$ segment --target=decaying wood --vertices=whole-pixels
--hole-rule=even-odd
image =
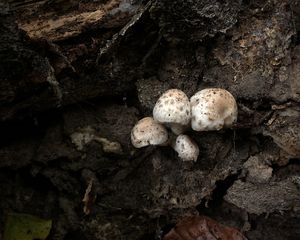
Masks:
[[[121,31],[120,36],[124,37],[126,31],[122,30],[133,17],[132,26],[138,21],[145,10],[142,5],[133,5],[126,1],[119,1],[113,0],[102,3],[82,4],[75,9],[61,12],[42,2],[37,2],[37,5],[32,6],[32,2],[24,2],[16,8],[15,1],[12,5],[17,17],[16,24],[13,19],[9,10],[2,18],[11,19],[2,23],[1,27],[5,34],[0,37],[0,43],[4,48],[0,53],[5,62],[1,62],[3,91],[3,100],[0,104],[0,119],[5,120],[17,116],[19,111],[38,112],[45,109],[61,106],[103,95],[118,95],[133,88],[134,84],[129,82],[138,76],[139,59],[132,59],[136,64],[130,67],[131,79],[123,81],[119,71],[124,71],[122,62],[115,63],[122,69],[114,71],[115,64],[108,62],[98,65],[96,61],[100,49],[104,48],[114,35]],[[22,66],[24,61],[33,66],[26,69],[37,69],[27,74],[18,75],[18,63]],[[34,98],[22,90],[25,84],[31,90],[33,86],[37,90]],[[13,77],[4,79],[4,75],[12,75],[6,73],[10,69],[16,69]],[[9,38],[18,39],[18,49],[13,46],[17,42],[6,42]],[[57,42],[67,41],[67,45],[60,46]],[[126,52],[120,54],[116,53],[121,58],[126,58]],[[118,49],[118,44],[113,44],[109,48]],[[32,56],[38,59],[38,64],[33,63]],[[13,26],[12,31],[5,31],[5,29]],[[135,49],[128,49],[128,51],[137,51],[138,44]],[[6,61],[12,56],[16,57],[11,61]],[[36,75],[35,80],[29,76]],[[139,18],[133,18],[136,13]],[[22,97],[22,102],[18,101]]]
[[[53,42],[60,41],[78,36],[88,30],[99,28],[118,28],[128,21],[132,15],[136,7],[132,7],[125,12],[120,5],[122,1],[120,0],[111,0],[104,4],[100,4],[91,9],[81,6],[78,11],[73,11],[57,16],[56,11],[48,12],[45,15],[36,17],[34,13],[33,17],[25,13],[18,22],[18,26],[26,32],[31,39],[46,39]],[[29,6],[27,4],[22,7],[23,12],[27,10]]]

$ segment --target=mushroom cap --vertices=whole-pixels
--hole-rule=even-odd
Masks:
[[[190,121],[191,116],[190,103],[188,98],[184,92],[178,89],[170,89],[166,91],[166,92],[162,94],[156,103],[154,108],[153,111],[153,118],[157,121],[163,123],[169,124],[173,124],[188,125]]]
[[[175,143],[173,145],[174,150],[178,153],[179,158],[180,158],[184,161],[196,161],[198,157],[199,153],[199,149],[198,146],[189,136],[185,135],[179,135],[176,139]]]
[[[139,148],[144,147],[150,145],[159,145],[165,143],[168,139],[168,133],[165,127],[161,124],[157,122],[151,117],[145,117],[137,122],[135,126],[133,128],[131,132],[131,141],[134,147]]]
[[[237,120],[238,109],[237,108],[237,104],[234,98],[231,93],[224,89],[216,88],[210,88],[199,91],[191,98],[191,126],[193,130],[198,131],[202,131],[219,130],[224,127],[231,127],[233,123]]]

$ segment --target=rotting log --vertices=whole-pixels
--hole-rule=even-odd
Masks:
[[[1,88],[0,119],[7,120],[25,113],[29,114],[101,96],[116,95],[125,96],[127,92],[134,89],[134,80],[139,77],[139,67],[142,62],[143,54],[151,45],[154,37],[152,27],[136,33],[136,26],[146,13],[149,5],[134,4],[124,1],[111,0],[89,3],[78,3],[78,1],[12,1],[2,8],[1,19],[0,53],[1,59],[0,66]],[[145,41],[141,42],[135,35],[144,35]],[[118,47],[121,40],[125,46],[119,52]],[[104,59],[103,55],[109,51],[113,52]]]

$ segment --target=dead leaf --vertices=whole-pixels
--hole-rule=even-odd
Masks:
[[[164,236],[163,240],[198,240],[202,239],[213,240],[246,240],[248,239],[239,232],[239,231],[234,228],[229,227],[225,226],[210,218],[205,216],[190,216],[184,218],[178,223],[176,225],[169,233]]]
[[[84,204],[83,211],[86,215],[89,215],[91,211],[93,205],[96,199],[96,195],[93,189],[93,182],[92,178],[89,182],[88,186],[87,186],[83,200],[82,200]]]

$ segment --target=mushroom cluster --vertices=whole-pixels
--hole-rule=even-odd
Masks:
[[[185,161],[196,161],[199,154],[199,149],[196,143],[189,136],[182,134],[190,128],[196,131],[212,131],[230,127],[236,122],[238,113],[237,104],[231,93],[224,89],[216,88],[208,88],[197,92],[189,99],[184,92],[178,89],[172,89],[168,90],[161,95],[157,101],[153,110],[153,117],[146,117],[137,122],[131,132],[131,141],[134,147],[139,148],[151,145],[171,145],[174,150],[178,153],[179,158]],[[171,129],[171,133],[168,133],[167,128]]]

